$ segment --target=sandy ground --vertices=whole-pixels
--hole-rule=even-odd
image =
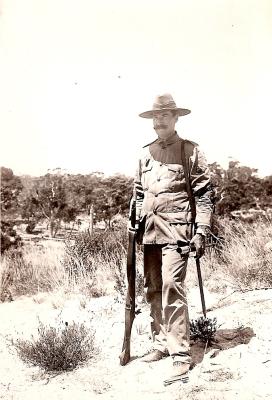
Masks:
[[[1,339],[0,346],[0,399],[11,400],[21,400],[100,399],[133,400],[131,399],[166,400],[190,399],[195,400],[231,400],[236,399],[243,400],[272,399],[272,342],[271,331],[272,289],[240,293],[236,292],[228,295],[216,295],[206,292],[207,307],[212,310],[207,315],[211,318],[216,317],[222,328],[251,327],[256,335],[247,343],[222,351],[215,357],[211,358],[212,351],[206,353],[203,360],[190,373],[189,383],[177,383],[164,387],[163,380],[169,376],[171,365],[171,357],[166,358],[156,363],[148,364],[142,362],[141,358],[153,346],[149,334],[149,320],[147,307],[142,304],[142,313],[138,315],[133,326],[132,345],[132,361],[124,367],[119,365],[119,356],[122,344],[124,324],[124,306],[110,297],[86,300],[79,295],[66,300],[56,295],[40,294],[33,297],[23,297],[9,303],[0,304],[1,325],[0,330]],[[49,324],[55,324],[61,321],[79,321],[96,327],[96,342],[101,351],[85,365],[71,372],[53,376],[43,373],[38,368],[26,366],[15,353],[10,351],[6,341],[7,337],[28,337],[37,331],[38,319]],[[198,288],[193,288],[188,295],[191,319],[201,316]]]

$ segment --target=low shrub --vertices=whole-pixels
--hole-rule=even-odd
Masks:
[[[215,318],[212,319],[208,318],[200,317],[200,318],[193,320],[190,321],[190,338],[194,341],[195,341],[199,340],[208,344],[209,345],[213,339],[218,328],[217,323],[217,319]]]
[[[67,371],[72,370],[91,359],[98,351],[94,343],[94,334],[83,324],[73,323],[69,325],[67,322],[58,327],[47,326],[40,322],[39,325],[37,339],[33,335],[31,340],[18,339],[11,342],[22,361],[32,366],[37,366],[48,372],[57,371]]]

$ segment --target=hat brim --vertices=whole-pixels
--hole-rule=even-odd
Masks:
[[[152,119],[154,114],[155,113],[167,111],[174,111],[176,112],[178,116],[184,116],[190,113],[191,111],[192,110],[181,108],[163,108],[165,109],[150,110],[139,114],[139,116],[143,118]]]

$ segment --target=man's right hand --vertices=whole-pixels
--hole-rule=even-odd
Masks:
[[[128,231],[132,232],[136,232],[136,234],[139,230],[139,225],[137,222],[134,227],[132,226],[130,220],[128,226]]]
[[[199,233],[196,233],[192,239],[191,238],[190,244],[195,246],[196,251],[196,255],[199,259],[200,258],[204,255],[205,251],[205,237]]]
[[[130,232],[136,235],[135,236],[135,237],[137,244],[142,245],[143,239],[143,232],[140,230],[139,225],[140,224],[136,224],[135,227],[131,226],[131,225],[129,222],[128,228],[128,232]]]
[[[138,228],[137,230],[136,228],[131,226],[130,224],[128,227],[128,231],[133,233],[137,233],[138,232]]]

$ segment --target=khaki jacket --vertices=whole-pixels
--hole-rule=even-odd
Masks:
[[[174,244],[179,240],[187,243],[191,239],[192,233],[192,218],[185,180],[180,151],[182,139],[175,135],[173,140],[169,142],[166,146],[162,148],[158,147],[158,140],[144,148],[139,161],[139,165],[135,180],[136,204],[136,213],[139,220],[145,222],[145,226],[143,240],[143,244],[163,244],[167,243]],[[192,142],[186,140],[184,144],[185,156],[188,161],[191,185],[195,197],[196,205],[196,224],[210,226],[213,207],[211,199],[212,193],[210,182],[210,175],[206,160],[203,154],[199,149],[198,145]]]

